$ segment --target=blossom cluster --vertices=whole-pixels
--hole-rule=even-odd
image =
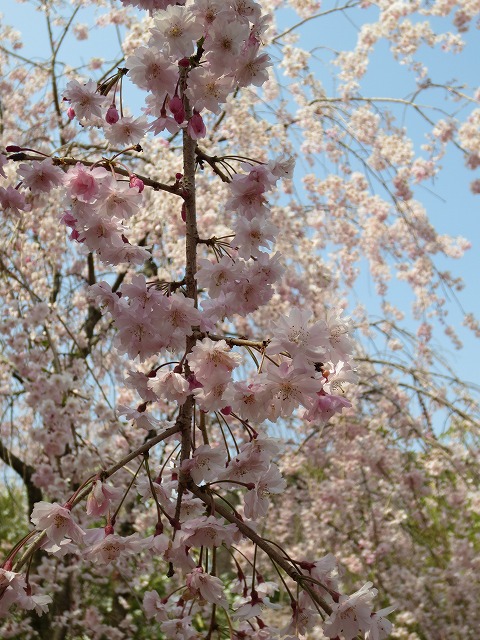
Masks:
[[[268,79],[268,68],[271,64],[268,54],[260,52],[261,38],[268,25],[259,4],[251,0],[197,0],[187,6],[180,3],[166,2],[142,7],[150,9],[162,9],[155,12],[151,36],[147,46],[140,46],[125,61],[129,76],[138,87],[147,91],[145,114],[153,119],[148,123],[144,116],[136,119],[119,114],[114,93],[113,101],[100,93],[92,80],[82,85],[78,80],[69,81],[64,96],[69,104],[68,114],[71,119],[77,117],[84,125],[93,124],[104,127],[106,140],[115,145],[134,145],[141,141],[148,129],[156,135],[165,130],[173,134],[186,127],[192,139],[198,139],[207,135],[202,115],[204,109],[217,115],[229,96],[237,87],[260,86]],[[187,117],[186,99],[193,112]]]

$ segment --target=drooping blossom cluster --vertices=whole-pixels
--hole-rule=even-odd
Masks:
[[[82,529],[70,516],[75,495],[67,505],[36,503],[31,521],[45,536],[44,548],[53,555],[63,554],[78,545],[85,559],[105,565],[139,551],[161,555],[174,567],[186,573],[186,588],[194,599],[227,608],[228,604],[221,580],[204,569],[195,549],[213,549],[240,541],[245,534],[234,522],[228,524],[211,511],[205,515],[205,503],[195,496],[195,487],[226,486],[243,497],[243,517],[254,524],[268,512],[270,497],[282,492],[287,484],[274,460],[280,449],[259,428],[265,420],[287,419],[301,407],[307,420],[325,423],[332,414],[352,405],[335,393],[343,381],[354,382],[350,322],[332,310],[323,321],[313,322],[310,312],[293,311],[272,326],[273,337],[251,343],[263,360],[246,379],[238,373],[245,357],[233,339],[216,335],[217,324],[239,315],[246,318],[269,300],[283,271],[280,255],[269,256],[278,230],[271,220],[267,196],[280,178],[291,177],[294,163],[289,158],[263,163],[244,163],[230,181],[226,207],[235,214],[229,242],[205,241],[204,247],[213,249],[215,260],[200,258],[193,281],[187,270],[182,282],[164,288],[138,274],[115,290],[106,280],[91,286],[91,300],[109,313],[116,327],[115,347],[140,365],[167,356],[169,361],[132,372],[128,383],[144,401],[136,409],[119,404],[118,413],[150,433],[162,425],[155,416],[155,405],[178,405],[180,417],[192,400],[200,413],[219,412],[233,437],[212,448],[207,438],[198,446],[181,432],[181,464],[137,486],[144,499],[154,498],[158,509],[155,536],[142,537],[137,532],[126,537],[116,533],[113,505],[120,492],[105,485],[101,476],[95,477],[87,503],[87,516],[107,518],[106,527]],[[268,56],[258,52],[264,23],[258,3],[237,1],[223,7],[212,2],[213,13],[199,1],[192,7],[172,5],[156,13],[148,47],[141,47],[125,61],[133,82],[149,92],[147,113],[156,117],[151,127],[158,134],[170,118],[169,131],[185,128],[184,137],[194,141],[206,134],[201,114],[205,109],[217,114],[235,87],[261,83],[267,78]],[[127,223],[140,211],[144,182],[132,175],[127,183],[112,168],[78,163],[64,171],[48,158],[18,167],[23,187],[38,195],[62,186],[66,199],[62,222],[71,229],[71,238],[106,264],[141,264],[151,257],[146,248],[132,245],[127,238]],[[112,145],[138,144],[146,131],[146,121],[118,118],[114,101],[103,114],[107,102],[91,81],[83,85],[72,79],[65,92],[70,118],[78,117],[86,126],[104,118],[105,137]],[[234,617],[243,621],[256,618],[263,627],[261,612],[268,597],[259,595],[254,578],[249,596],[246,583]],[[175,618],[175,607],[164,614],[150,612],[148,599],[145,612],[158,618],[167,637],[194,636],[192,620]],[[195,222],[195,211],[188,210],[192,176],[178,176],[174,186],[176,196],[183,198],[186,226]],[[312,612],[313,602],[304,599],[292,602],[293,624],[299,633],[304,630],[296,621],[301,608]],[[171,539],[164,533],[164,520],[173,532]],[[195,251],[203,242],[193,237]]]
[[[121,628],[110,625],[99,601],[82,611],[73,595],[69,615],[57,616],[57,624],[93,637],[132,638],[148,622],[172,640],[229,634],[236,638],[297,640],[302,637],[382,640],[389,635],[391,606],[375,612],[373,584],[345,591],[340,569],[349,568],[345,582],[382,584],[375,563],[388,560],[394,521],[423,542],[440,531],[434,483],[440,488],[450,470],[440,455],[425,456],[430,475],[408,467],[423,420],[409,414],[404,389],[418,384],[421,369],[380,383],[375,367],[354,366],[353,320],[345,316],[346,301],[339,302],[335,275],[319,257],[329,237],[344,247],[337,253],[342,277],[353,283],[360,238],[382,294],[389,276],[381,254],[385,246],[413,256],[415,267],[402,266],[404,279],[412,283],[424,309],[430,264],[419,245],[454,256],[465,247],[435,234],[413,197],[413,186],[437,175],[436,160],[417,158],[403,132],[384,132],[375,108],[347,103],[348,127],[323,125],[330,118],[320,85],[308,73],[301,79],[314,98],[311,105],[298,85],[293,92],[301,104],[296,121],[286,118],[280,126],[256,123],[249,104],[259,98],[253,89],[268,80],[265,96],[279,90],[269,71],[270,58],[260,47],[270,23],[253,0],[197,0],[183,3],[164,0],[123,0],[123,4],[149,10],[150,31],[132,36],[139,44],[109,81],[70,80],[63,94],[67,119],[59,138],[67,142],[77,126],[84,141],[62,157],[11,145],[0,156],[0,202],[15,244],[24,232],[32,252],[0,267],[10,282],[25,283],[24,293],[6,292],[9,317],[1,331],[7,346],[4,366],[24,391],[37,459],[21,471],[29,484],[32,536],[15,547],[0,571],[0,614],[5,618],[20,610],[48,613],[48,582],[71,583],[74,572],[83,572],[85,589],[100,589],[110,568],[130,590],[143,593],[143,618],[139,623],[119,588],[115,607],[126,610]],[[314,207],[278,206],[278,192],[291,193],[293,168],[286,131],[294,124],[304,128],[304,151],[309,162],[320,151],[346,176],[306,176],[304,184]],[[395,169],[392,186],[401,216],[389,228],[390,205],[369,191],[365,177],[342,162],[351,129],[377,172]],[[461,529],[462,544],[451,553],[450,585],[467,583],[461,556],[474,563],[467,530]],[[124,115],[121,85],[129,79],[148,94],[141,117]],[[338,56],[347,95],[365,69],[361,57]],[[398,50],[434,41],[426,27],[394,32]],[[308,70],[308,55],[288,45],[282,67],[293,76]],[[32,579],[19,556],[31,541],[44,551],[37,576]],[[407,12],[380,2],[383,34]],[[290,457],[271,436],[272,423],[288,432]],[[475,165],[474,115],[460,134],[470,143],[472,169]],[[43,223],[40,206],[70,230],[64,259],[64,227]],[[463,479],[471,472],[459,445],[452,458]],[[474,509],[476,494],[458,489],[447,509],[464,500]],[[240,149],[250,134],[252,153],[229,148],[229,137],[238,135]],[[179,174],[177,144],[184,134],[187,163]],[[320,9],[318,2],[294,2],[305,17]],[[430,579],[441,583],[440,563],[432,553]],[[379,34],[364,28],[359,39],[367,49]],[[388,584],[401,583],[407,562],[387,577]],[[447,122],[435,134],[442,145],[453,135]],[[425,427],[425,440],[447,457],[431,430]],[[396,561],[409,545],[392,538]],[[401,611],[403,626],[415,640],[414,623]],[[59,311],[66,297],[72,300],[68,319]],[[455,603],[461,611],[468,597],[461,588]],[[390,426],[393,435],[383,449],[378,444]],[[87,137],[98,153],[84,157]],[[429,398],[441,398],[422,377]],[[418,589],[428,601],[429,582]],[[395,438],[409,447],[401,456]],[[2,394],[14,385],[2,378]],[[368,397],[377,411],[362,408]],[[88,283],[88,298],[78,291]],[[430,334],[426,322],[419,337]],[[31,630],[16,626],[17,635]],[[404,233],[414,227],[414,240]],[[79,25],[78,38],[88,35]]]

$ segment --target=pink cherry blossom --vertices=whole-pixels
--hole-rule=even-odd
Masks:
[[[52,189],[59,186],[65,182],[65,174],[60,168],[54,165],[51,157],[41,161],[34,161],[30,164],[20,164],[18,172],[22,177],[24,186],[30,189],[33,194],[38,194],[48,192]]]
[[[313,378],[310,374],[306,373],[301,369],[295,369],[292,365],[287,362],[283,362],[279,367],[269,367],[265,380],[266,389],[272,394],[273,405],[275,414],[284,416],[291,415],[293,409],[301,405],[308,406],[310,397],[318,392],[321,387],[321,382]]]
[[[0,207],[5,211],[9,211],[15,215],[20,215],[20,211],[28,211],[29,206],[26,202],[24,193],[9,185],[7,188],[0,187]]]
[[[307,412],[305,412],[304,417],[309,421],[314,421],[318,424],[325,425],[335,413],[341,413],[344,408],[352,407],[352,404],[347,399],[340,396],[326,394],[321,390],[312,401],[312,403]]]
[[[250,256],[257,257],[261,254],[260,248],[268,249],[270,244],[273,244],[278,230],[276,226],[269,222],[256,217],[250,220],[240,217],[236,221],[234,229],[236,233],[231,242],[232,246],[238,248],[238,255],[247,260]]]
[[[98,200],[98,212],[102,215],[113,216],[114,214],[117,218],[124,219],[128,219],[138,211],[142,198],[141,194],[136,190],[130,188],[128,184],[118,182],[112,178],[103,184]]]
[[[248,26],[245,22],[232,21],[230,14],[225,13],[219,15],[210,28],[204,44],[204,48],[207,53],[206,57],[209,63],[209,69],[220,74],[225,74],[237,68],[238,60],[242,47],[249,36],[249,31]]]
[[[224,471],[225,461],[225,450],[221,447],[213,448],[206,444],[196,448],[191,459],[183,462],[182,469],[187,470],[193,480],[197,484],[204,482],[210,482],[218,478],[220,473]]]
[[[28,611],[35,610],[36,614],[40,616],[48,611],[48,605],[53,602],[52,597],[48,595],[38,594],[33,594],[23,593],[19,598],[17,602],[18,606]]]
[[[326,350],[326,345],[330,336],[325,323],[318,322],[313,324],[310,321],[312,315],[311,311],[297,309],[293,309],[288,317],[283,317],[276,323],[274,336],[269,344],[268,351],[273,354],[280,353],[284,351],[288,352],[291,357],[294,365],[301,366],[309,362],[321,362]]]
[[[139,143],[144,137],[148,127],[146,119],[142,117],[134,119],[133,117],[121,117],[118,121],[111,123],[109,128],[105,132],[106,139],[113,145],[119,146],[134,145]]]
[[[155,591],[146,591],[143,600],[143,607],[145,614],[148,619],[154,618],[158,622],[162,622],[168,620],[168,610],[166,606],[162,602],[157,592]]]
[[[338,603],[332,603],[332,613],[328,620],[323,624],[323,629],[326,636],[330,638],[342,637],[346,640],[352,640],[360,633],[366,633],[370,630],[372,609],[371,602],[376,593],[376,589],[371,589],[373,583],[367,582],[361,589],[350,596],[341,595]]]
[[[211,380],[212,376],[216,374],[224,375],[228,380],[231,371],[238,366],[242,360],[242,356],[231,349],[224,340],[214,341],[207,337],[198,342],[188,357],[188,361],[194,372],[198,381],[207,383]]]
[[[71,108],[73,108],[78,119],[89,119],[95,116],[102,117],[102,110],[105,104],[105,97],[97,93],[97,85],[93,80],[89,80],[86,84],[81,84],[76,80],[71,80],[67,85],[63,96],[70,102]]]
[[[44,531],[49,539],[58,545],[64,537],[68,537],[77,543],[82,541],[85,532],[72,519],[71,511],[57,503],[49,503],[42,501],[36,503],[31,515],[31,520],[38,531]]]
[[[215,74],[202,67],[197,67],[190,72],[187,93],[193,107],[199,112],[204,108],[216,114],[220,113],[221,105],[225,103],[232,88],[232,79],[227,77],[219,77]]]
[[[74,167],[69,169],[65,177],[65,184],[71,196],[87,203],[92,203],[99,196],[101,189],[101,181],[110,175],[105,169],[100,167],[90,168],[84,167],[80,162]]]
[[[118,500],[121,496],[123,492],[122,489],[108,486],[100,480],[97,480],[93,482],[91,493],[88,495],[86,509],[88,515],[96,516],[105,515],[110,508],[112,501]]]
[[[160,49],[164,48],[168,55],[176,59],[191,56],[194,52],[194,48],[193,41],[197,41],[203,35],[203,28],[200,22],[197,22],[191,12],[182,6],[169,6],[166,10],[156,15],[153,29],[151,31],[153,45]]]
[[[248,47],[245,55],[241,59],[235,77],[239,86],[243,87],[252,84],[256,86],[260,86],[268,80],[268,69],[272,64],[269,55],[265,53],[258,55],[258,50],[254,47]]]
[[[255,483],[255,488],[247,492],[244,499],[245,505],[245,513],[246,517],[255,520],[262,516],[266,515],[270,504],[269,499],[269,495],[282,493],[287,484],[284,478],[282,477],[278,468],[275,464],[272,464],[268,470]]]
[[[218,262],[211,262],[205,259],[198,260],[198,269],[195,277],[199,286],[208,288],[210,296],[214,298],[220,295],[225,286],[233,284],[239,274],[239,269],[238,264],[225,256]]]
[[[216,604],[227,609],[228,603],[224,592],[224,588],[221,580],[217,577],[208,574],[204,572],[202,567],[198,567],[186,576],[186,584],[192,596],[202,598],[208,602]]]
[[[190,393],[190,386],[188,381],[180,374],[173,371],[163,371],[165,370],[157,372],[156,378],[149,380],[148,386],[153,392],[157,398],[161,399],[165,398],[165,399],[183,404]]]
[[[370,621],[370,627],[365,636],[366,640],[383,640],[389,636],[390,636],[393,626],[391,622],[385,617],[395,610],[394,606],[387,607],[372,614]]]
[[[237,535],[238,531],[235,524],[224,524],[219,520],[213,516],[202,516],[188,521],[182,525],[182,531],[185,535],[184,542],[190,546],[194,546],[198,547],[203,546],[210,548],[217,547],[224,544],[228,547],[232,544]]]
[[[84,551],[84,556],[89,560],[98,564],[109,564],[124,555],[137,554],[140,550],[148,548],[152,544],[152,539],[143,539],[136,533],[126,537],[123,537],[114,533],[105,534],[102,530],[89,530],[85,540],[86,544],[91,543]]]
[[[154,48],[138,47],[133,55],[129,56],[125,62],[132,80],[139,87],[150,91],[163,99],[166,93],[173,95],[178,77],[178,72],[175,66],[163,57],[160,52]]]
[[[192,621],[192,616],[183,616],[182,618],[172,619],[161,623],[161,630],[165,633],[166,637],[170,638],[173,640],[188,640],[197,639],[198,635],[196,629],[191,625]]]
[[[150,413],[145,410],[141,411],[122,405],[118,405],[118,414],[121,416],[125,416],[127,420],[134,420],[138,427],[142,428],[148,431],[154,429],[158,427],[161,422],[157,419]]]

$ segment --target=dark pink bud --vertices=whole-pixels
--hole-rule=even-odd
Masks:
[[[189,385],[190,387],[190,391],[191,391],[197,388],[202,388],[203,386],[195,377],[194,375],[190,375],[188,378]]]
[[[200,114],[195,110],[188,123],[187,130],[188,135],[194,140],[202,138],[206,136],[206,128],[202,118]]]
[[[63,223],[67,226],[73,229],[77,221],[71,213],[72,212],[66,211],[63,215],[60,220]]]
[[[9,145],[5,147],[5,148],[7,152],[18,152],[22,151],[22,148],[16,145]]]
[[[228,416],[226,415],[230,415],[232,412],[232,408],[231,406],[227,406],[223,408],[222,407],[221,412],[222,414]]]
[[[105,536],[112,535],[114,534],[114,527],[110,524],[106,526],[105,526],[104,530],[105,532]]]
[[[175,178],[177,182],[181,180],[182,180],[183,176],[184,175],[180,173],[176,173],[175,176]]]
[[[178,64],[180,67],[187,68],[190,66],[190,62],[189,58],[185,57],[178,61]]]
[[[75,111],[73,107],[69,107],[67,111],[67,115],[70,120],[73,120],[75,117],[76,116]]]
[[[179,124],[182,124],[185,119],[185,111],[182,99],[176,94],[169,102],[169,108],[174,117],[175,121]]]
[[[106,115],[105,119],[108,124],[115,124],[119,119],[119,114],[115,104],[112,103],[108,109]]]
[[[182,204],[181,215],[181,219],[182,217],[183,222],[186,222],[186,208],[185,204]]]
[[[137,188],[140,194],[144,189],[144,182],[139,178],[133,174],[130,177],[130,179],[129,184],[130,188]]]

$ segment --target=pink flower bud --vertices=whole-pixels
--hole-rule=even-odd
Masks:
[[[190,391],[194,391],[193,390],[198,388],[202,388],[203,386],[196,378],[193,374],[188,377],[189,387],[190,385]]]
[[[169,102],[169,108],[174,117],[175,121],[179,124],[182,124],[185,119],[185,111],[182,99],[176,94]]]
[[[184,175],[180,173],[176,173],[175,176],[175,178],[177,182],[181,180],[182,180],[183,176]]]
[[[200,114],[195,110],[188,123],[187,130],[188,135],[194,140],[206,137],[206,128],[202,118]]]
[[[137,188],[140,194],[144,189],[144,182],[138,177],[133,174],[130,177],[130,179],[129,184],[130,188]]]
[[[69,107],[67,111],[67,115],[70,120],[73,120],[75,117],[75,111],[73,107]]]
[[[232,408],[231,406],[227,406],[223,408],[222,407],[221,412],[222,414],[228,416],[226,415],[230,415],[232,412]]]
[[[108,124],[115,124],[119,119],[119,114],[117,109],[114,103],[112,103],[108,109],[106,115],[105,119]]]
[[[22,151],[22,148],[16,145],[9,145],[5,147],[5,148],[7,152],[18,152]]]
[[[73,229],[77,220],[69,211],[65,211],[60,220],[63,223],[67,226]]]
[[[178,61],[178,66],[185,68],[188,68],[190,65],[190,61],[188,57],[185,57]]]

